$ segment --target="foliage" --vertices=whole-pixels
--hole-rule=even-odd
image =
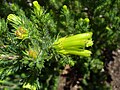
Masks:
[[[28,1],[20,0],[3,0],[0,4],[0,12],[4,12],[0,14],[0,89],[9,90],[18,90],[27,88],[33,90],[56,90],[58,86],[59,80],[59,76],[62,69],[65,65],[69,64],[76,74],[76,81],[81,82],[80,83],[79,87],[84,90],[110,90],[110,86],[106,84],[107,77],[104,70],[106,55],[103,53],[108,50],[111,51],[117,48],[119,36],[120,22],[119,12],[120,8],[118,6],[120,5],[120,1],[116,0],[100,0],[96,1],[92,0],[40,0],[32,2]],[[74,55],[72,50],[72,56],[70,51],[66,53],[58,53],[59,50],[62,50],[61,45],[58,50],[54,47],[55,43],[61,39],[67,39],[62,42],[64,49],[64,50],[71,49],[68,45],[72,45],[67,42],[68,39],[72,37],[81,33],[87,33],[92,31],[93,35],[93,39],[94,43],[92,47],[86,47],[83,45],[82,50],[89,49],[92,53],[91,57],[83,57],[83,55],[79,56],[78,54]],[[78,45],[72,41],[69,43],[73,43],[73,45]],[[65,45],[66,42],[68,43],[66,48]],[[84,41],[83,44],[87,45]],[[78,47],[74,50],[78,50]],[[73,77],[67,77],[69,79]],[[83,78],[80,81],[79,78]]]

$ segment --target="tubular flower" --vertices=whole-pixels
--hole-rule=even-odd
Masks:
[[[56,50],[58,52],[64,54],[71,54],[83,56],[90,56],[91,55],[91,51],[87,50],[85,50],[85,47],[88,47],[93,45],[92,36],[92,32],[87,33],[79,34],[67,37],[60,38],[60,39],[54,42],[53,46]]]
[[[15,32],[16,37],[19,39],[23,39],[28,36],[28,31],[23,27],[18,27],[18,28]]]

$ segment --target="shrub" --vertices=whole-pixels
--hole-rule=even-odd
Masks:
[[[69,71],[67,79],[76,78],[73,82],[77,83],[78,80],[80,84],[78,88],[85,90],[94,90],[92,89],[99,90],[109,90],[110,88],[108,84],[106,84],[107,77],[104,69],[106,57],[103,51],[111,51],[117,48],[119,36],[119,29],[120,19],[119,7],[120,2],[117,0],[104,0],[94,1],[86,0],[82,1],[76,0],[72,1],[72,0],[48,0],[29,2],[23,2],[23,0],[13,0],[11,1],[2,1],[0,7],[0,12],[4,12],[0,14],[0,64],[0,81],[1,89],[9,90],[12,89],[25,89],[25,88],[33,90],[45,90],[43,89],[52,90],[56,90],[58,86],[59,80],[59,76],[61,71],[66,65],[70,65],[71,71],[73,70],[75,74],[71,77]],[[85,35],[85,38],[81,39],[79,35]],[[87,47],[91,45],[93,47]],[[92,38],[94,39],[92,43]],[[90,35],[88,39],[87,37]],[[92,55],[90,55],[92,51]],[[93,32],[93,38],[92,36]]]

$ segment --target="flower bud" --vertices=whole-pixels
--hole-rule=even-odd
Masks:
[[[67,10],[67,6],[65,4],[63,7],[64,10]]]
[[[111,30],[109,26],[106,26],[106,30],[110,31]]]
[[[78,19],[81,21],[83,21],[83,18]]]
[[[34,0],[33,5],[36,9],[36,10],[40,11],[40,6],[36,0],[35,2]]]
[[[85,18],[84,21],[88,23],[90,22],[89,18]]]
[[[13,14],[9,14],[7,18],[7,20],[18,25],[21,24],[21,19],[17,16]]]
[[[41,7],[37,1],[35,1],[33,2],[34,10],[35,14],[40,15],[44,12],[43,11]]]

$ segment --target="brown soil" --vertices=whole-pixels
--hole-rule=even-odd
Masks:
[[[113,56],[114,54],[113,58],[114,60],[109,62],[108,67],[108,71],[111,77],[112,81],[111,82],[112,90],[120,90],[120,50],[116,50],[118,51],[113,52]]]

